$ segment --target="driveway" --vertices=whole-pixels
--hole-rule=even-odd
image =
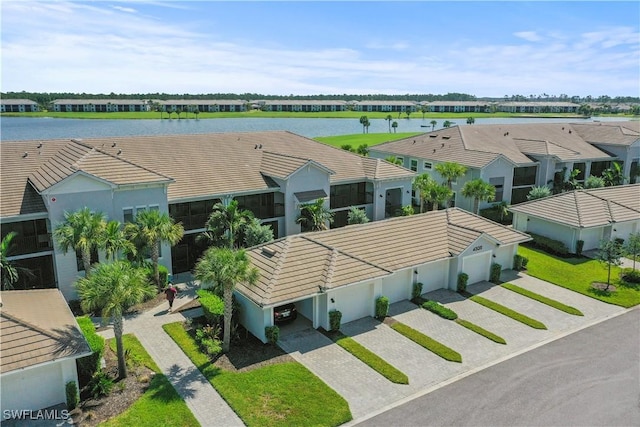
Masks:
[[[347,400],[355,420],[397,405],[512,357],[624,312],[624,308],[614,306],[516,272],[504,272],[504,280],[579,309],[585,316],[573,316],[485,281],[468,287],[469,292],[485,297],[543,322],[549,330],[537,330],[462,297],[454,291],[440,290],[424,294],[426,298],[438,301],[458,313],[459,317],[474,323],[504,338],[508,345],[498,344],[451,321],[442,318],[405,300],[391,305],[389,315],[457,351],[462,355],[463,363],[448,362],[401,335],[386,325],[370,317],[343,324],[340,330],[409,376],[409,385],[393,384],[319,332],[310,327],[282,334],[279,345]]]

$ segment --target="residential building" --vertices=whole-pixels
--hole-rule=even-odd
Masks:
[[[175,100],[153,101],[165,112],[184,112],[193,113],[194,111],[205,112],[242,112],[247,110],[247,102],[240,100],[215,100],[193,99],[188,99],[186,100]]]
[[[293,100],[279,99],[277,100],[266,100],[259,103],[261,109],[265,111],[292,112],[327,112],[346,111],[347,101],[333,100]]]
[[[527,235],[457,208],[450,209],[323,231],[289,236],[249,250],[248,255],[252,264],[259,270],[258,284],[250,286],[239,284],[236,288],[237,301],[241,306],[240,314],[242,324],[259,339],[266,342],[265,327],[274,325],[274,308],[287,303],[294,303],[299,314],[309,320],[314,328],[322,327],[329,331],[329,313],[333,310],[340,310],[343,323],[375,315],[375,300],[385,295],[391,303],[411,298],[413,285],[419,282],[423,284],[422,292],[427,292],[439,289],[456,289],[459,274],[465,272],[469,277],[468,284],[489,280],[491,265],[496,262],[503,269],[510,269],[519,244],[531,239]]]
[[[0,113],[11,112],[35,112],[39,111],[39,107],[36,102],[28,99],[2,99],[0,102]]]
[[[510,207],[513,214],[513,227],[523,232],[534,233],[563,242],[571,253],[576,253],[578,240],[583,242],[583,251],[598,249],[601,240],[621,239],[626,241],[630,234],[640,232],[640,184],[635,184],[567,192],[544,198],[534,200]]]
[[[513,101],[511,102],[501,102],[497,104],[496,110],[500,112],[519,113],[568,113],[577,113],[580,106],[580,104],[569,102],[555,102],[533,101],[527,101],[521,102]]]
[[[150,111],[150,101],[130,99],[60,99],[52,102],[53,111],[58,112],[131,112]]]
[[[0,292],[0,346],[2,350],[0,361],[0,406],[4,418],[8,411],[36,411],[56,405],[66,404],[66,383],[71,382],[78,384],[76,360],[91,354],[90,348],[61,292],[56,289],[42,289],[38,290],[20,290]]]
[[[394,156],[400,159],[404,166],[418,173],[428,173],[441,183],[444,179],[434,170],[439,163],[455,162],[467,167],[467,173],[453,184],[455,205],[471,211],[474,201],[462,197],[461,190],[466,182],[479,178],[496,186],[496,197],[494,201],[515,204],[523,202],[533,186],[550,186],[554,179],[566,179],[572,170],[579,169],[578,181],[582,182],[591,175],[601,175],[603,171],[611,166],[612,161],[621,161],[629,164],[638,159],[639,141],[629,142],[635,137],[627,135],[623,138],[601,137],[597,146],[584,139],[576,126],[568,123],[463,125],[446,128],[416,136],[378,145],[370,148],[370,156],[380,158]],[[620,141],[620,154],[627,153],[622,157],[603,151],[604,139],[613,142]],[[620,128],[610,127],[614,133],[622,134]],[[480,204],[481,209],[489,206],[491,201]]]
[[[370,100],[372,101],[357,101],[353,102],[353,107],[354,111],[365,112],[375,112],[404,113],[408,112],[412,113],[418,111],[418,103],[411,101],[396,101],[392,100],[382,101]]]
[[[428,109],[428,112],[445,113],[492,113],[492,103],[481,101],[433,101],[431,102],[425,102],[421,104]]]
[[[51,237],[52,231],[64,219],[64,214],[85,207],[104,213],[109,219],[128,223],[143,209],[155,209],[167,213],[185,227],[185,237],[174,248],[162,245],[160,262],[175,274],[191,270],[204,249],[195,238],[202,232],[215,203],[238,200],[240,207],[251,210],[263,223],[271,226],[276,238],[299,233],[302,227],[296,221],[304,204],[323,198],[335,216],[334,227],[346,226],[348,209],[352,206],[362,207],[373,222],[392,216],[403,206],[411,203],[411,184],[415,173],[382,160],[363,157],[284,131],[268,132],[153,136],[41,141],[2,141],[1,193],[0,216],[2,236],[12,231],[17,231],[15,251],[10,259],[34,272],[34,277],[23,278],[20,288],[39,288],[58,287],[68,299],[76,298],[73,282],[84,274],[82,264],[75,252],[65,254]],[[105,259],[101,252],[94,258]]]

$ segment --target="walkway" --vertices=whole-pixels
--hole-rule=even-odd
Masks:
[[[227,404],[192,362],[162,328],[163,324],[184,321],[185,317],[179,313],[168,313],[168,303],[164,303],[150,310],[134,316],[127,317],[124,322],[124,333],[130,333],[135,335],[183,399],[195,417],[202,426],[244,426],[243,422]],[[194,299],[196,287],[194,283],[185,279],[181,282],[179,277],[174,277],[174,281],[180,290],[178,297],[174,302],[174,309],[177,310]],[[113,338],[113,330],[110,328],[98,333],[104,338]]]

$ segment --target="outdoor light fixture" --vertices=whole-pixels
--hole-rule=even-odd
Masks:
[[[334,298],[331,298],[331,303],[335,303],[335,302]]]

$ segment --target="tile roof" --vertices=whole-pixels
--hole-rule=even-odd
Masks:
[[[5,105],[37,105],[37,102],[27,99],[0,99],[0,104]]]
[[[264,151],[262,154],[262,161],[260,167],[260,172],[267,176],[276,178],[285,179],[308,164],[313,163],[332,174],[335,173],[322,165],[308,158],[297,157],[279,153]],[[255,149],[263,149],[261,144],[253,147]]]
[[[330,177],[331,183],[350,182],[367,179],[412,178],[416,173],[395,165],[383,165],[377,168],[370,166],[376,161],[285,131],[267,132],[119,137],[84,139],[81,144],[97,148],[101,155],[96,154],[90,159],[113,162],[117,159],[162,176],[174,178],[175,182],[169,185],[168,198],[170,203],[187,199],[206,199],[228,194],[238,194],[269,190],[274,187],[274,181],[260,171],[283,175],[286,171],[275,163],[275,155],[311,160],[334,172]],[[1,216],[10,216],[34,212],[39,206],[44,213],[44,205],[33,200],[33,192],[27,189],[27,178],[35,171],[54,157],[69,144],[69,140],[47,141],[1,141],[1,151],[0,187],[2,191]],[[115,182],[121,169],[116,169],[113,177],[108,170],[99,170],[100,174]],[[91,171],[96,172],[100,165],[87,162],[92,167]],[[267,160],[262,164],[266,152],[272,161]],[[122,168],[124,163],[113,163]],[[49,180],[43,178],[43,186]],[[261,145],[262,149],[254,148]]]
[[[294,195],[299,202],[304,203],[310,202],[322,198],[326,198],[327,196],[326,192],[322,189],[318,190],[314,190],[299,192],[294,193]]]
[[[635,121],[613,122],[601,122],[579,123],[571,124],[572,128],[586,141],[593,144],[616,145],[623,145],[628,146],[640,139],[640,121],[634,120]]]
[[[584,228],[601,226],[616,222],[640,220],[640,183],[632,185],[617,186],[594,189],[572,191],[518,204],[510,207],[510,211],[521,213],[574,227]]]
[[[596,159],[611,159],[609,155],[583,139],[578,133],[573,131],[570,124],[554,123],[545,124],[533,123],[528,124],[462,125],[444,129],[375,146],[373,150],[443,162],[453,161],[469,167],[481,168],[502,156],[517,165],[530,165],[536,161],[529,156],[555,156],[561,161]]]
[[[307,233],[291,236],[248,250],[252,264],[259,269],[260,279],[256,286],[237,285],[240,291],[258,304],[269,305],[307,297],[316,293],[321,289],[330,289],[388,275],[398,270],[448,258],[461,252],[484,233],[501,244],[518,243],[531,240],[527,235],[457,208],[391,219],[319,232]]]
[[[40,289],[34,290],[1,291],[2,309],[0,313],[0,346],[2,350],[2,356],[0,360],[0,374],[63,358],[84,356],[90,353],[90,349],[71,312],[60,291],[56,289]]]

